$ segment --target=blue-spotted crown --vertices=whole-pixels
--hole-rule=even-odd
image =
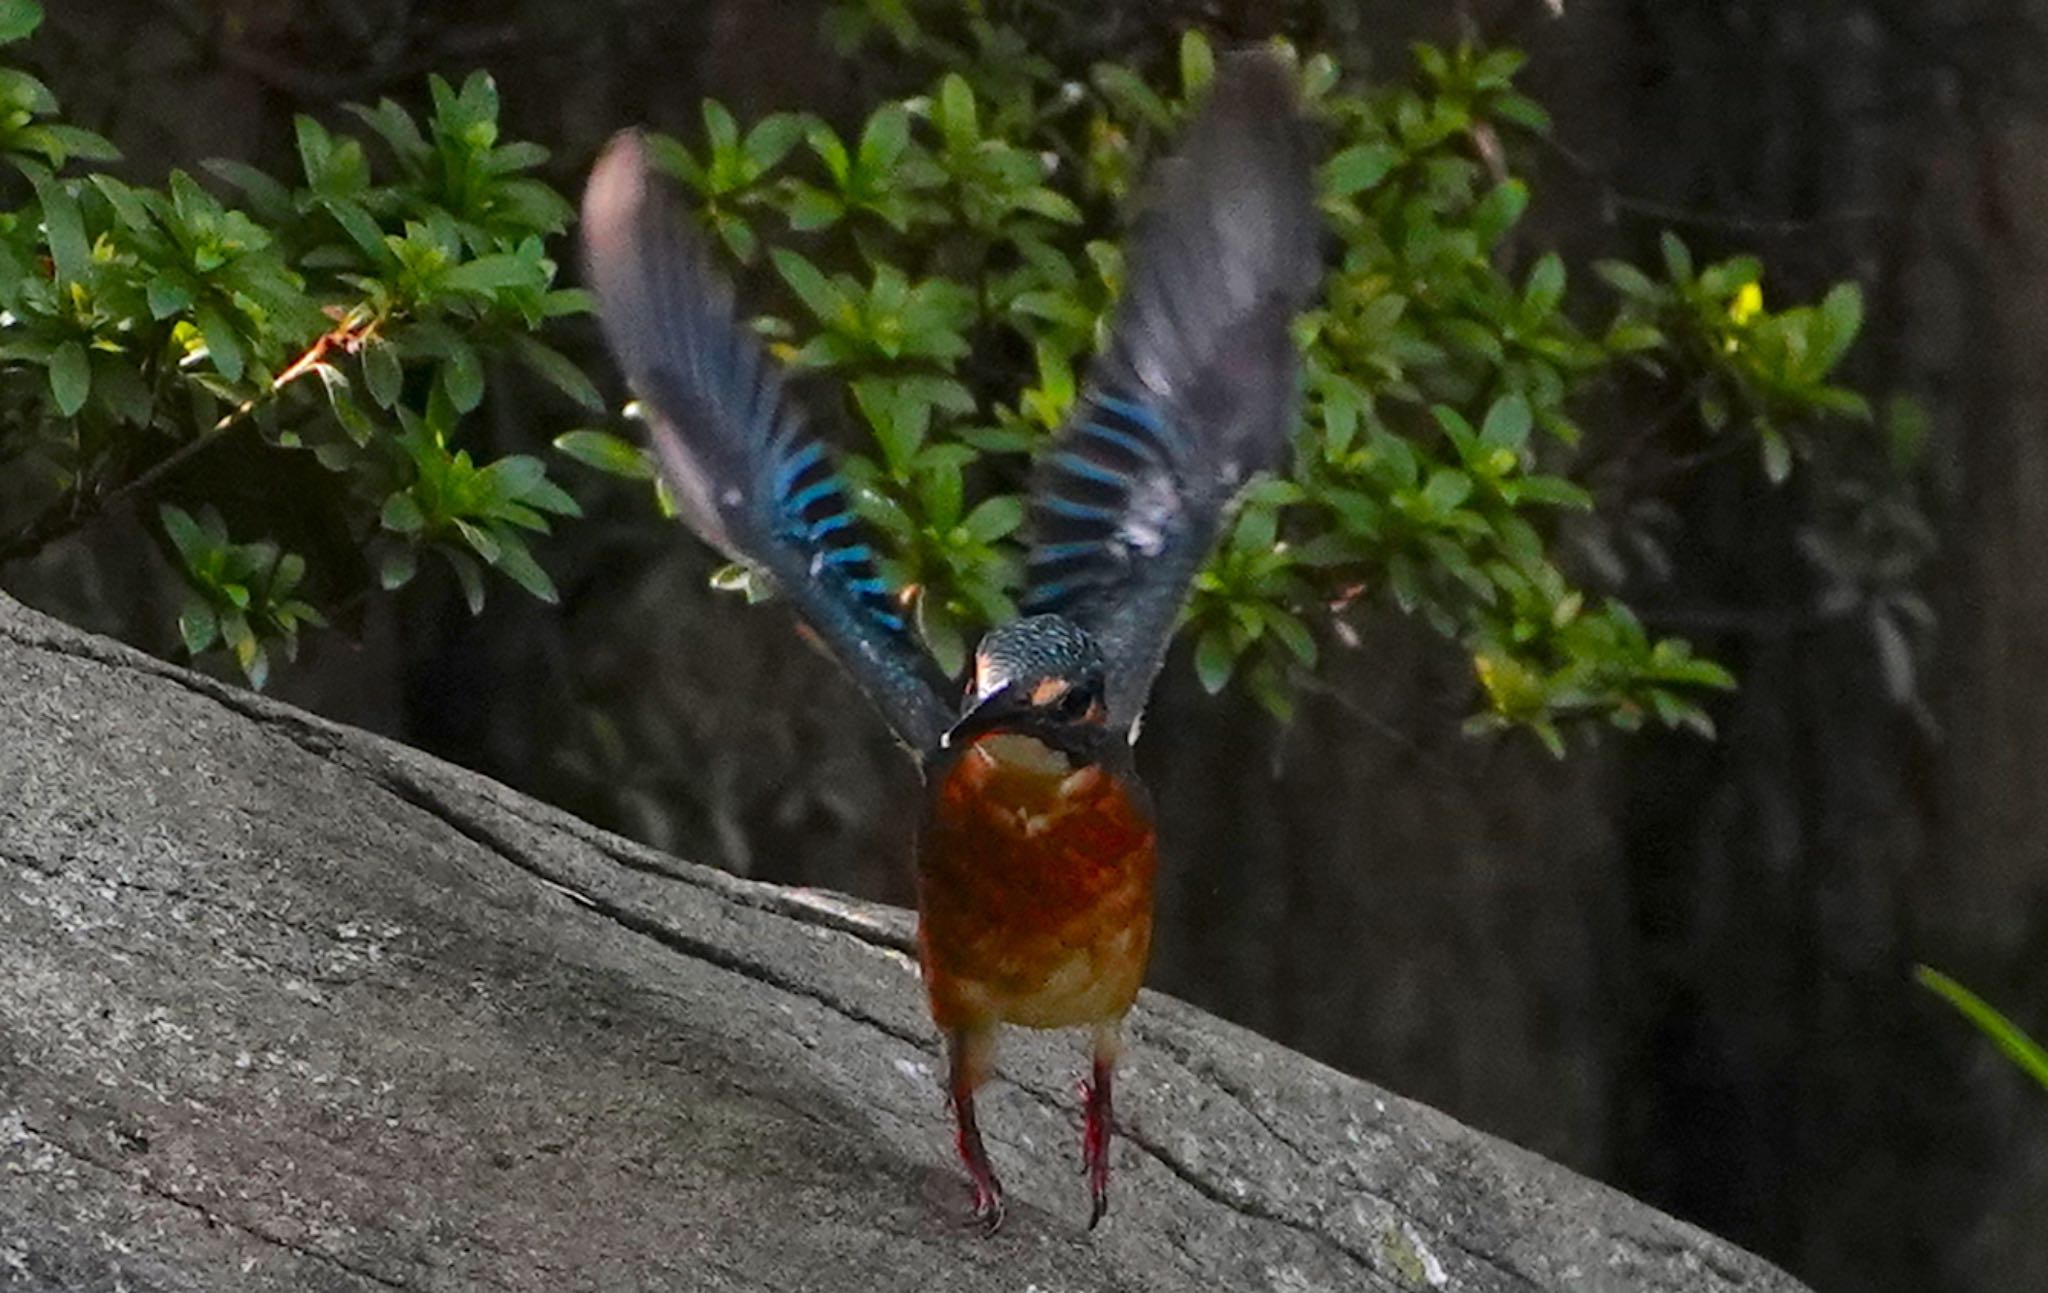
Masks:
[[[1094,639],[1064,615],[1041,614],[1016,619],[988,631],[975,652],[973,677],[965,704],[970,708],[1010,686],[1027,694],[1043,681],[1058,680],[1076,688],[1099,684],[1105,671],[1104,659]]]

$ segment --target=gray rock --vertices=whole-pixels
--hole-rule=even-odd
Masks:
[[[903,911],[744,881],[647,851],[467,772],[83,634],[0,597],[0,1290],[744,1289],[1149,1290],[1797,1290],[1797,1282],[1755,1257],[1543,1160],[1157,994],[1140,1002],[1121,1083],[1113,1213],[1088,1234],[1074,1094],[1082,1040],[1013,1032],[983,1117],[1012,1205],[1005,1230],[987,1239],[969,1225]]]

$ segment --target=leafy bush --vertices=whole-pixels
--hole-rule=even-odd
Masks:
[[[1301,63],[1303,89],[1330,136],[1320,195],[1335,247],[1325,303],[1301,322],[1308,397],[1291,473],[1256,486],[1187,611],[1196,670],[1212,692],[1238,679],[1278,714],[1288,712],[1291,677],[1316,665],[1320,639],[1361,601],[1386,598],[1467,646],[1490,705],[1478,726],[1525,723],[1557,749],[1561,717],[1592,713],[1629,728],[1646,720],[1707,728],[1692,693],[1732,680],[1677,639],[1652,637],[1622,603],[1574,588],[1550,552],[1560,515],[1592,507],[1590,494],[1568,477],[1584,397],[1629,370],[1691,385],[1714,430],[1749,441],[1774,481],[1810,450],[1824,418],[1869,419],[1862,397],[1828,380],[1861,322],[1857,289],[1840,285],[1817,306],[1766,309],[1754,258],[1695,268],[1683,244],[1667,235],[1659,276],[1617,262],[1596,267],[1621,298],[1592,329],[1566,311],[1567,266],[1552,252],[1512,270],[1511,236],[1529,195],[1503,159],[1548,124],[1541,108],[1515,90],[1516,52],[1422,48],[1417,86],[1351,90],[1326,55]],[[1034,51],[1059,48],[956,8],[866,0],[837,8],[832,29],[851,45],[889,41],[897,69],[923,91],[879,106],[850,139],[815,118],[775,115],[744,129],[722,105],[707,101],[700,140],[661,140],[660,154],[736,262],[773,267],[782,308],[758,321],[788,364],[841,377],[867,438],[849,460],[864,511],[887,533],[897,580],[928,643],[951,670],[978,629],[1012,612],[1025,464],[1062,420],[1118,290],[1120,216],[1146,161],[1205,88],[1214,58],[1199,32],[1180,40],[1174,95],[1133,67],[1106,62],[1071,77]]]
[[[1596,500],[1574,477],[1586,408],[1637,378],[1683,390],[1710,431],[1780,479],[1870,417],[1862,398],[1830,381],[1861,320],[1856,289],[1844,284],[1815,305],[1767,309],[1753,258],[1701,266],[1671,237],[1658,267],[1596,265],[1613,296],[1578,290],[1558,254],[1529,255],[1514,232],[1530,196],[1512,163],[1548,127],[1542,108],[1515,90],[1516,52],[1422,47],[1415,84],[1355,88],[1326,54],[1300,60],[1303,93],[1328,129],[1320,192],[1333,254],[1324,303],[1300,322],[1307,396],[1291,472],[1256,485],[1187,610],[1197,673],[1211,691],[1238,682],[1276,712],[1359,608],[1384,601],[1419,616],[1469,651],[1488,706],[1475,725],[1524,724],[1561,749],[1560,721],[1576,715],[1707,728],[1697,690],[1731,685],[1726,672],[1565,575],[1558,539]],[[8,72],[5,151],[34,194],[0,229],[8,323],[0,338],[0,454],[34,464],[48,483],[39,516],[0,548],[0,562],[155,484],[167,469],[225,436],[243,433],[265,452],[310,452],[336,483],[328,501],[387,589],[407,582],[425,550],[448,562],[477,606],[486,565],[549,597],[524,537],[577,507],[529,456],[477,464],[456,442],[484,394],[488,358],[520,360],[594,412],[601,404],[583,373],[534,335],[551,319],[586,308],[581,294],[556,289],[544,239],[566,229],[569,207],[526,173],[546,155],[533,144],[498,142],[490,81],[439,82],[425,130],[395,104],[351,109],[382,149],[301,118],[302,185],[288,186],[234,163],[211,168],[241,194],[234,210],[179,173],[160,191],[60,174],[68,160],[109,157],[104,141],[50,123],[55,101],[32,79]],[[978,4],[845,0],[830,11],[827,33],[906,89],[845,134],[809,114],[777,114],[749,124],[706,101],[701,136],[655,141],[709,231],[770,309],[757,323],[786,364],[830,374],[858,435],[846,458],[861,507],[886,537],[889,573],[941,663],[956,670],[978,629],[1013,612],[1026,465],[1063,419],[1119,289],[1121,235],[1134,184],[1211,76],[1211,47],[1199,33],[1136,61],[1082,66],[1054,18],[1028,6],[997,23]],[[271,542],[271,520],[245,503],[233,520],[165,508],[160,517],[192,591],[183,626],[193,652],[223,642],[260,684],[267,649],[320,622],[315,583],[333,599],[361,595]],[[564,455],[621,476],[652,477],[643,451],[597,424],[555,438]],[[0,39],[34,27],[32,0],[0,0]],[[720,579],[758,594],[744,571]]]
[[[581,293],[557,289],[543,240],[566,229],[573,211],[558,193],[524,174],[547,157],[537,144],[498,142],[496,92],[488,76],[474,74],[458,89],[435,77],[426,129],[393,102],[350,110],[383,144],[377,166],[363,140],[301,116],[296,129],[304,183],[295,188],[233,161],[208,167],[241,197],[233,207],[181,171],[158,190],[133,186],[104,173],[62,178],[67,163],[116,158],[104,138],[55,120],[56,97],[32,75],[0,68],[0,156],[26,180],[32,200],[0,217],[0,448],[31,519],[0,539],[0,561],[28,554],[122,502],[147,498],[175,468],[230,437],[246,437],[234,452],[309,454],[330,477],[319,503],[353,538],[386,590],[409,582],[426,551],[451,566],[473,609],[483,604],[487,565],[541,598],[555,595],[524,537],[579,509],[530,455],[479,464],[458,445],[463,420],[485,398],[487,363],[502,356],[523,363],[593,410],[603,403],[581,370],[534,335],[546,320],[587,309]],[[248,541],[232,542],[220,510],[161,506],[159,519],[188,587],[181,634],[193,655],[222,645],[256,686],[266,679],[273,647],[294,653],[301,625],[325,623],[306,595],[307,561],[268,536],[289,525],[304,529],[302,495],[273,490],[219,497]],[[42,17],[34,0],[0,0],[0,44],[28,36]],[[338,573],[321,582],[335,600],[353,595]]]

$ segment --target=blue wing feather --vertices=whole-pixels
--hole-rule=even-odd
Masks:
[[[780,374],[761,346],[738,322],[730,286],[713,269],[665,188],[652,174],[642,139],[630,132],[615,139],[595,166],[583,201],[586,272],[610,348],[632,387],[653,411],[648,423],[654,449],[684,519],[700,536],[735,557],[767,570],[908,744],[929,752],[951,718],[937,670],[914,639],[878,568],[851,500],[823,445],[805,431],[798,408],[786,398]]]
[[[1155,171],[1151,201],[1138,224],[1126,285],[1106,348],[1053,451],[1041,460],[1034,488],[1024,611],[1064,614],[1094,636],[1108,664],[1111,720],[1134,724],[1159,666],[1190,580],[1212,547],[1230,502],[1252,473],[1278,459],[1295,418],[1297,361],[1287,329],[1321,277],[1310,151],[1287,67],[1265,54],[1232,55],[1220,64],[1210,101],[1189,128],[1179,151]]]

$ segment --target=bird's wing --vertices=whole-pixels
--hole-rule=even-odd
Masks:
[[[1240,53],[1220,63],[1210,97],[1174,154],[1153,172],[1149,202],[1139,218],[1121,299],[1106,348],[1091,368],[1087,388],[1035,478],[1025,610],[1066,614],[1095,636],[1108,662],[1110,720],[1125,727],[1136,722],[1161,662],[1189,583],[1212,546],[1231,502],[1252,473],[1279,460],[1298,412],[1297,359],[1289,328],[1319,282],[1321,261],[1308,134],[1286,66],[1267,54]]]
[[[713,268],[665,183],[651,169],[644,140],[629,131],[612,140],[592,172],[582,204],[585,271],[612,354],[649,411],[647,422],[659,464],[685,520],[698,535],[733,557],[767,570],[806,621],[837,655],[901,738],[919,752],[930,751],[950,718],[937,670],[915,639],[880,575],[859,519],[822,443],[807,432],[776,366],[736,317],[732,288]]]

